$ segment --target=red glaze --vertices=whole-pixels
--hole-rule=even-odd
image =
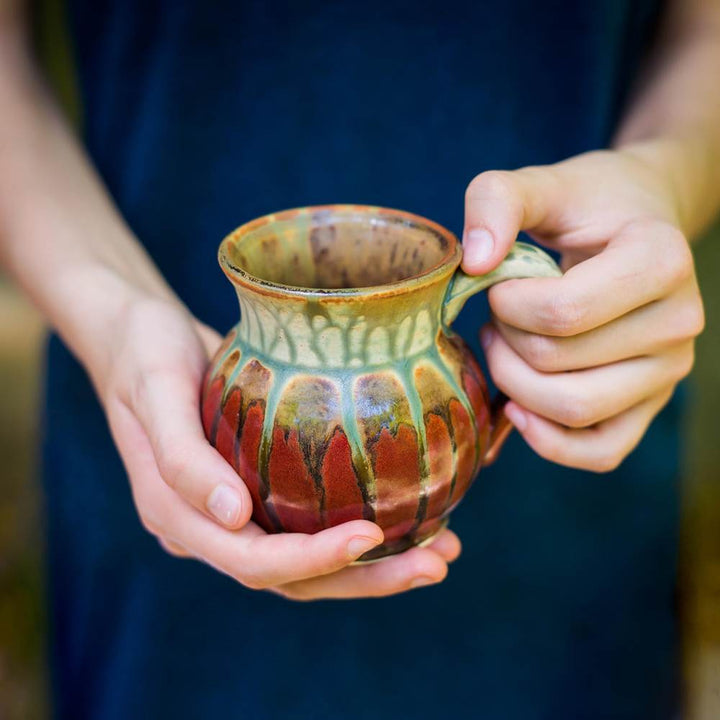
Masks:
[[[322,468],[323,485],[325,489],[324,512],[324,519],[328,526],[332,526],[355,519],[364,519],[364,500],[353,465],[350,445],[344,432],[338,427],[335,431],[323,459]]]
[[[479,368],[463,344],[454,338],[445,356],[453,375],[466,394],[462,399],[456,397],[454,387],[430,363],[419,365],[413,376],[422,411],[424,453],[422,453],[407,391],[393,371],[361,374],[354,383],[353,406],[362,457],[355,456],[342,418],[339,385],[327,378],[302,374],[285,382],[278,396],[271,437],[263,444],[266,403],[276,380],[272,370],[253,357],[236,369],[240,352],[219,363],[219,373],[208,372],[203,399],[203,423],[206,433],[223,457],[234,467],[247,485],[253,500],[255,522],[269,532],[287,531],[311,533],[354,519],[372,519],[384,529],[385,543],[368,557],[398,552],[415,544],[439,529],[444,518],[468,490],[479,466],[489,435],[489,413],[486,390]],[[229,387],[224,384],[230,376],[235,378]]]
[[[296,532],[313,533],[322,529],[323,525],[321,513],[322,491],[315,483],[306,466],[296,430],[286,434],[281,428],[275,427],[273,434],[273,442],[268,464],[268,471],[270,490],[274,511],[282,527]]]
[[[453,443],[449,429],[446,423],[439,415],[430,413],[426,418],[425,422],[429,461],[428,500],[426,517],[437,517],[441,515],[447,506],[455,470],[453,460]]]
[[[253,501],[253,519],[264,529],[270,532],[276,529],[275,525],[270,519],[262,496],[260,492],[260,475],[258,467],[259,450],[261,441],[264,418],[263,406],[256,400],[247,410],[241,427],[237,429],[240,438],[238,452],[237,469],[238,473],[247,486]]]
[[[222,414],[223,422],[218,423],[218,425],[214,443],[216,448],[225,459],[237,470],[237,456],[235,451],[236,445],[236,430],[239,424],[239,417],[241,409],[242,395],[240,388],[234,387],[230,392],[222,408]]]
[[[476,457],[474,426],[469,414],[457,399],[452,399],[449,405],[449,412],[457,449],[457,461],[455,482],[448,500],[447,511],[451,510],[463,496],[469,487],[475,475]]]
[[[400,425],[395,437],[384,427],[377,441],[368,444],[369,453],[374,459],[373,465],[376,487],[376,521],[384,529],[386,542],[397,540],[410,531],[414,524],[420,496],[420,478],[418,448],[415,431],[407,425]]]

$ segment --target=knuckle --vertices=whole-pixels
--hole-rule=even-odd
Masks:
[[[140,408],[146,405],[149,400],[149,395],[150,373],[136,372],[129,378],[127,395],[128,403],[132,408]]]
[[[703,333],[706,327],[706,317],[704,307],[702,301],[698,299],[693,305],[693,315],[689,322],[691,337],[696,337]]]
[[[546,434],[541,437],[529,437],[533,448],[540,456],[546,460],[563,465],[567,465],[567,449],[562,437],[559,434],[554,433],[550,434]]]
[[[629,238],[633,237],[638,238],[638,237],[657,236],[663,229],[672,227],[664,221],[648,216],[635,218],[623,226],[621,230],[621,234]]]
[[[352,562],[348,554],[348,547],[343,543],[338,545],[331,558],[321,563],[316,569],[318,575],[337,571],[347,566]]]
[[[706,321],[704,307],[702,301],[697,297],[695,301],[689,304],[685,312],[684,321],[687,338],[693,338],[698,336],[704,331]]]
[[[588,469],[599,474],[603,474],[611,472],[617,469],[623,461],[625,456],[624,453],[615,451],[605,453],[593,459],[593,460],[589,465]]]
[[[689,343],[686,349],[681,352],[680,357],[676,365],[676,371],[673,378],[677,381],[681,380],[691,373],[695,362],[695,356],[694,343]]]
[[[415,548],[405,552],[408,562],[405,570],[407,574],[405,581],[396,581],[388,585],[377,587],[368,587],[364,592],[369,596],[381,596],[410,588],[413,579],[428,574],[426,563],[423,559],[423,552],[415,552],[419,548]],[[438,565],[432,570],[433,580],[433,584],[439,584],[445,580],[449,571],[447,563],[443,561],[442,564]]]
[[[326,548],[320,544],[320,539],[315,536],[309,536],[301,541],[300,547],[301,555],[305,559],[304,568],[304,574],[309,577],[322,576],[340,570],[351,562],[347,552],[347,545],[343,542],[337,542],[333,548]]]
[[[272,592],[275,592],[288,601],[297,602],[307,602],[314,599],[313,596],[301,586],[290,588],[274,588]]]
[[[587,309],[576,298],[562,294],[557,294],[550,299],[545,308],[541,312],[541,319],[545,328],[550,334],[560,336],[567,336],[575,334],[581,330],[587,314]]]
[[[674,394],[677,388],[677,383],[672,383],[662,395],[661,398],[661,405],[658,412],[664,408],[666,404],[670,401]]]
[[[594,424],[596,417],[596,409],[593,402],[590,399],[579,394],[575,394],[564,397],[558,401],[558,406],[557,417],[559,422],[568,427],[573,428],[582,428]]]
[[[264,590],[269,588],[270,584],[254,574],[244,571],[234,574],[234,579],[247,588],[253,590]]]
[[[507,172],[496,170],[490,170],[477,175],[470,183],[466,191],[466,199],[471,200],[478,195],[504,196],[512,192],[512,184]]]
[[[171,368],[155,364],[150,365],[143,363],[142,367],[138,367],[128,379],[128,387],[127,396],[131,407],[138,409],[142,408],[147,409],[151,408],[156,401],[156,397],[152,390],[157,386],[159,379],[165,380],[170,376],[173,371]]]
[[[158,541],[163,550],[172,556],[180,558],[184,558],[188,557],[188,553],[182,548],[172,541],[164,537],[158,537]]]
[[[234,561],[234,566],[230,567],[232,577],[240,584],[251,590],[265,590],[280,584],[276,581],[272,581],[267,575],[272,572],[268,563],[268,557],[258,542],[258,538],[251,539],[248,545],[240,550]]]
[[[683,308],[674,313],[672,317],[668,319],[670,341],[680,341],[693,339],[701,334],[705,327],[705,316],[702,302],[697,301],[684,304]]]
[[[537,334],[530,334],[525,340],[523,346],[523,355],[525,360],[534,368],[540,371],[549,372],[555,371],[559,368],[560,358],[560,349],[557,340],[549,336]]]
[[[658,232],[658,228],[654,228],[656,239],[657,261],[660,272],[668,286],[676,286],[693,274],[694,270],[694,263],[691,249],[687,240],[680,230],[670,225],[666,225]]]
[[[159,538],[162,535],[159,523],[149,513],[142,509],[138,509],[138,517],[143,528],[150,534]]]
[[[163,479],[168,486],[175,490],[183,486],[183,478],[186,473],[190,460],[187,446],[181,443],[178,443],[167,440],[159,442],[155,453],[156,459],[160,473]]]

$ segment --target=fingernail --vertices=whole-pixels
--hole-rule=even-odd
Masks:
[[[508,405],[505,409],[505,414],[517,429],[522,432],[527,426],[527,414],[515,405]]]
[[[437,583],[437,580],[429,577],[422,576],[416,578],[412,581],[410,586],[412,589],[421,587]]]
[[[234,489],[225,484],[220,484],[214,488],[208,499],[207,504],[208,510],[222,523],[228,525],[234,525],[237,521],[240,514],[241,507],[241,503]]]
[[[492,234],[487,229],[477,228],[467,232],[463,247],[464,261],[467,266],[473,267],[481,264],[487,261],[492,255],[494,247],[494,242]]]
[[[377,546],[381,542],[377,539],[363,536],[355,536],[349,542],[347,548],[347,554],[350,559],[355,559]]]
[[[490,347],[495,337],[494,331],[492,327],[487,326],[482,328],[480,337],[482,346],[486,350]]]

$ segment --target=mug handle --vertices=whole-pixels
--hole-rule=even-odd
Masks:
[[[562,275],[560,268],[549,254],[535,246],[522,242],[515,242],[508,254],[499,266],[485,275],[474,276],[466,273],[458,267],[450,283],[445,296],[442,312],[443,328],[449,328],[469,297],[499,282],[510,279],[537,277],[558,277]],[[491,424],[489,445],[483,460],[483,465],[488,465],[496,459],[501,447],[513,428],[512,424],[504,414],[504,407],[509,399],[502,393],[498,393],[491,406]]]

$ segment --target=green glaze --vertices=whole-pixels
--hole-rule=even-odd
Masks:
[[[461,249],[456,237],[435,223],[401,211],[351,205],[304,208],[267,216],[241,227],[222,242],[219,255],[222,268],[236,289],[242,317],[209,367],[203,397],[203,423],[210,440],[241,474],[253,497],[256,521],[268,531],[314,532],[354,517],[375,520],[385,531],[386,542],[362,559],[367,560],[405,550],[438,532],[484,462],[496,452],[504,436],[502,419],[491,417],[486,387],[477,363],[450,327],[469,295],[508,278],[559,275],[559,269],[547,255],[533,246],[517,242],[502,265],[486,276],[474,277],[460,271]]]

